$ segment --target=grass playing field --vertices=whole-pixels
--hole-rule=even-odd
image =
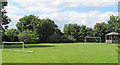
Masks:
[[[70,44],[64,43],[65,44],[61,43],[55,44],[56,43],[51,44],[48,43],[44,44],[32,44],[28,46],[32,47],[29,49],[35,51],[34,53],[26,53],[14,51],[9,51],[7,50],[18,49],[20,48],[15,48],[11,46],[7,48],[4,49],[3,56],[3,63],[116,63],[118,62],[118,58],[117,54],[118,55],[116,51],[117,47],[117,44],[108,44],[102,43],[104,44],[94,43],[68,43]],[[28,50],[28,48],[25,48],[25,50]]]

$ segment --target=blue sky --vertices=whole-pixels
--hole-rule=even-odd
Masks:
[[[63,29],[64,25],[64,24],[73,23],[77,23],[79,25],[86,25],[90,27],[92,27],[96,24],[94,23],[107,22],[105,21],[109,20],[109,16],[113,15],[117,15],[118,9],[118,5],[117,7],[118,0],[88,0],[85,1],[81,0],[70,0],[72,1],[64,0],[56,0],[48,1],[50,0],[45,0],[45,2],[42,2],[42,0],[31,0],[31,2],[26,0],[15,0],[17,1],[11,0],[6,8],[6,9],[8,13],[8,15],[11,19],[12,20],[10,24],[9,23],[9,28],[16,28],[16,26],[15,26],[18,21],[19,23],[19,18],[23,17],[25,15],[34,14],[38,16],[42,19],[45,18],[49,18],[55,21],[55,22],[61,30]],[[39,1],[41,2],[38,2]]]
[[[70,11],[83,12],[87,12],[97,10],[102,12],[103,13],[110,11],[114,12],[118,12],[118,5],[117,4],[113,6],[114,5],[111,5],[102,7],[90,6],[84,6],[70,7],[65,7],[57,11],[60,12]],[[32,14],[43,14],[48,12],[39,12],[41,11],[32,12],[24,11],[27,13],[23,14],[19,13],[16,14],[15,12],[15,15],[24,15],[29,14],[27,15]],[[12,2],[12,5],[18,7],[19,9],[23,9],[27,7],[22,6],[17,2]],[[11,3],[11,2],[10,1],[10,3]],[[14,13],[13,12],[13,14],[14,14]]]

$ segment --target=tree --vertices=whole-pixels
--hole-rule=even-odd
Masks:
[[[55,24],[55,22],[49,19],[43,19],[40,21],[36,23],[38,23],[35,27],[36,31],[39,36],[39,41],[43,42],[47,42],[47,38],[51,35],[54,34],[54,33],[58,26]]]
[[[2,6],[1,10],[2,8],[1,12],[2,10],[2,25],[3,25],[5,26],[1,28],[5,29],[9,28],[8,27],[7,23],[8,25],[11,21],[11,19],[7,16],[7,12],[5,10],[4,6]],[[3,3],[3,5],[6,5],[6,3]]]
[[[72,38],[75,38],[77,42],[81,41],[82,43],[84,41],[84,37],[88,36],[89,37],[94,36],[94,30],[91,28],[85,26],[87,25],[78,26],[80,25],[74,24],[66,24],[64,27],[64,32],[66,35],[70,35],[74,37]]]
[[[64,34],[74,36],[72,37],[76,38],[77,41],[79,41],[79,38],[80,26],[76,24],[66,24],[64,27]]]
[[[87,29],[87,36],[85,37],[94,37],[95,35],[95,30],[89,27],[85,28]]]
[[[84,37],[88,36],[87,35],[87,29],[86,25],[82,25],[80,28],[79,36],[80,34],[79,38],[80,36],[80,41],[83,42],[84,42]]]
[[[2,13],[1,12],[0,14],[2,14],[2,20],[2,24],[0,24],[0,29],[1,29],[0,33],[2,33],[2,41],[7,41],[8,38],[5,34],[5,29],[8,29],[8,25],[11,21],[11,19],[6,15],[7,13],[5,10],[4,5],[7,5],[7,3],[2,3],[3,5],[1,8]],[[2,26],[3,25],[5,26]]]
[[[110,20],[108,22],[107,27],[109,32],[120,32],[120,18],[119,20],[118,16],[116,16],[112,15],[111,17],[110,15]]]
[[[97,23],[94,25],[95,35],[97,37],[101,37],[103,43],[104,41],[105,43],[105,35],[109,32],[107,26],[106,27],[107,23],[106,25],[105,22],[101,22],[103,23]]]
[[[36,34],[37,34],[39,38],[39,42],[47,42],[47,38],[51,35],[54,34],[54,33],[57,28],[57,26],[54,21],[53,21],[49,19],[42,19],[42,20],[38,18],[40,17],[33,15],[28,15],[30,16],[25,16],[19,19],[20,23],[19,21],[16,26],[17,26],[17,29],[21,32],[28,30],[31,30],[32,32],[36,32]]]
[[[29,30],[34,31],[35,30],[34,25],[35,27],[38,23],[39,22],[41,21],[38,16],[32,15],[28,15],[30,16],[25,16],[19,19],[20,22],[17,23],[16,26],[19,31],[22,32],[28,29]]]

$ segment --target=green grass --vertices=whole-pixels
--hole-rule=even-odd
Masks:
[[[63,43],[55,44],[56,43],[51,44],[47,43],[48,44],[33,44],[28,46],[31,46],[31,50],[36,51],[33,53],[25,53],[21,52],[9,51],[7,50],[18,49],[20,48],[5,48],[3,54],[3,63],[116,63],[118,62],[118,58],[117,54],[118,55],[116,51],[117,47],[117,44],[108,44],[88,43],[82,44],[84,43],[74,43],[66,44],[68,43],[62,44]],[[28,50],[27,48],[24,49]]]

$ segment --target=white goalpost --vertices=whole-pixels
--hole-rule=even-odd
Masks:
[[[87,41],[87,39],[99,39],[101,44],[101,37],[85,37],[84,40],[85,44]]]
[[[4,45],[7,44],[22,44],[22,52],[35,52],[33,51],[25,51],[24,49],[25,47],[24,42],[3,42],[2,45],[2,51],[4,49]]]

